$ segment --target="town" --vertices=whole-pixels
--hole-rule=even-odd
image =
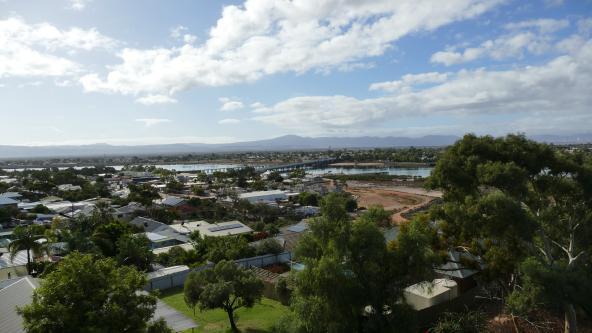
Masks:
[[[318,296],[326,310],[314,310],[315,316],[327,311],[332,318],[322,325],[344,325],[352,319],[360,325],[380,325],[384,330],[398,320],[409,320],[411,331],[456,324],[476,332],[488,326],[501,330],[511,324],[529,329],[530,320],[553,320],[553,316],[535,319],[498,309],[502,306],[529,307],[510,298],[501,302],[495,298],[504,294],[495,283],[504,283],[514,258],[496,255],[496,251],[526,251],[512,240],[530,218],[511,211],[513,207],[495,208],[505,200],[484,194],[473,209],[489,211],[490,217],[477,223],[502,223],[513,231],[510,235],[493,231],[475,231],[457,219],[470,212],[447,212],[457,199],[452,195],[461,190],[447,173],[448,163],[460,163],[464,157],[479,158],[479,151],[465,157],[455,150],[463,145],[494,144],[491,139],[468,136],[450,148],[442,149],[422,167],[413,157],[414,168],[386,166],[400,155],[423,156],[434,151],[430,148],[395,149],[386,154],[362,150],[330,158],[261,166],[224,167],[203,171],[204,164],[193,164],[194,171],[182,171],[149,165],[43,168],[2,171],[0,177],[0,289],[3,304],[1,326],[16,332],[25,330],[19,316],[25,316],[25,323],[49,310],[29,306],[33,295],[43,283],[45,288],[58,288],[59,279],[75,279],[56,292],[68,294],[80,289],[103,293],[121,283],[121,267],[133,267],[134,284],[121,287],[153,295],[154,314],[146,313],[144,319],[154,318],[152,330],[162,325],[176,332],[198,329],[203,331],[261,329],[290,332],[298,325],[308,325],[305,319]],[[568,168],[572,156],[583,156],[589,164],[592,154],[587,146],[548,146],[535,144],[517,136],[496,141],[520,150],[535,149],[537,154],[556,154]],[[482,179],[482,168],[491,167],[492,160],[484,159],[481,166],[466,166],[467,177],[501,191],[519,191],[520,183],[508,183],[503,177],[510,177],[503,169],[491,168],[492,175]],[[534,174],[549,166],[543,163],[529,170],[528,161],[512,160],[502,151],[496,151],[498,163]],[[494,243],[484,246],[467,243],[450,225]],[[337,320],[342,304],[349,308],[358,304],[359,318]],[[68,277],[68,271],[85,262],[89,273]],[[70,311],[93,311],[98,304],[78,305]],[[576,245],[570,245],[573,252],[585,253],[586,242]],[[589,209],[590,197],[583,192],[582,209]],[[101,262],[116,273],[110,281]],[[581,233],[590,229],[590,220],[582,220]],[[218,290],[220,283],[234,286],[229,291]],[[577,168],[590,171],[590,165],[571,166]],[[383,156],[369,163],[366,156]],[[355,296],[358,289],[371,293]],[[508,222],[505,214],[517,214]],[[568,199],[578,193],[564,193]],[[106,280],[93,283],[100,275]],[[86,297],[86,293],[67,297]],[[387,312],[376,311],[378,305]],[[343,295],[332,293],[342,289]]]
[[[592,333],[592,0],[125,0],[0,0],[0,333]]]

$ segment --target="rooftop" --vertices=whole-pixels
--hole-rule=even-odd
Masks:
[[[24,332],[22,317],[17,313],[15,308],[24,306],[31,303],[33,291],[39,286],[37,281],[33,278],[28,276],[19,279],[1,289],[0,290],[0,332],[13,333],[17,333]]]
[[[252,232],[252,229],[239,221],[230,221],[211,224],[205,221],[193,221],[189,222],[185,222],[181,224],[175,224],[170,227],[181,234],[188,234],[198,230],[201,236],[222,236],[243,234]]]

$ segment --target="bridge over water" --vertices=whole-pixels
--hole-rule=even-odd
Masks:
[[[267,171],[271,171],[286,172],[298,169],[302,169],[323,168],[336,161],[335,157],[323,159],[297,162],[285,164],[275,165],[256,166],[254,167],[256,171],[262,173]],[[246,168],[250,166],[242,166],[240,167],[218,168],[214,169],[210,169],[200,170],[208,174],[218,171],[225,172],[233,170],[240,170]]]

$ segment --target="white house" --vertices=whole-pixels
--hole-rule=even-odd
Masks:
[[[211,224],[205,221],[193,221],[189,222],[184,222],[180,224],[174,224],[169,226],[179,233],[186,235],[198,230],[202,237],[207,236],[214,237],[238,235],[243,234],[250,233],[254,230],[239,221],[232,221],[216,223]]]
[[[269,190],[267,191],[260,191],[250,192],[239,194],[239,199],[247,200],[251,203],[257,203],[274,202],[280,200],[285,200],[289,197],[287,195],[284,191],[278,190]]]
[[[426,281],[418,283],[404,289],[404,297],[406,302],[417,311],[434,306],[441,303],[447,302],[459,296],[458,284],[454,281],[449,279],[436,279],[431,283]]]

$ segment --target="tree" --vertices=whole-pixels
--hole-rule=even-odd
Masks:
[[[39,288],[34,291],[31,304],[17,310],[23,316],[25,332],[33,333],[108,332],[146,332],[148,322],[152,316],[156,307],[156,297],[140,292],[146,284],[146,277],[132,267],[118,267],[113,259],[97,259],[91,255],[85,255],[77,252],[73,252],[60,262],[57,268],[43,279]]]
[[[403,242],[390,251],[386,246],[384,236],[375,223],[367,219],[362,219],[352,222],[346,210],[346,197],[332,193],[324,198],[321,205],[322,216],[310,222],[310,232],[303,236],[296,250],[296,257],[305,264],[305,269],[294,276],[294,286],[292,295],[293,319],[290,326],[299,327],[297,331],[310,332],[369,332],[392,331],[402,327],[412,327],[404,323],[410,318],[405,305],[398,303],[403,290],[411,280],[410,276],[416,277],[414,259],[421,257],[412,251],[422,251],[430,244],[419,242]],[[428,269],[432,267],[430,262],[426,262]]]
[[[274,254],[279,254],[283,252],[284,250],[281,244],[276,240],[272,238],[266,238],[268,239],[261,240],[256,249],[257,253],[257,255]]]
[[[215,263],[225,260],[234,260],[253,256],[255,253],[255,249],[249,245],[247,239],[242,236],[210,237],[207,236],[202,238],[198,233],[194,233],[190,236],[193,241],[195,249],[198,255]]]
[[[278,183],[282,182],[284,180],[280,173],[276,171],[271,171],[267,177],[267,180]]]
[[[118,252],[117,243],[120,238],[125,235],[130,234],[132,231],[130,225],[119,221],[114,221],[109,223],[98,226],[94,232],[91,238],[93,242],[101,251],[105,256],[114,257]]]
[[[153,200],[161,198],[160,196],[155,188],[148,184],[144,184],[140,185],[130,184],[128,187],[130,191],[128,198],[131,201],[138,202],[145,206],[152,206]]]
[[[306,175],[306,171],[303,169],[299,168],[294,170],[290,173],[290,178],[299,178],[301,179],[305,177]]]
[[[213,269],[207,269],[203,271],[190,273],[185,283],[184,289],[184,293],[186,304],[194,309],[197,305],[201,310],[221,308],[227,313],[232,331],[237,332],[235,313],[237,309],[244,307],[250,308],[261,299],[263,290],[263,283],[251,272],[239,267],[232,262],[223,260],[216,264]]]
[[[299,204],[305,206],[318,206],[320,199],[320,195],[319,195],[315,193],[307,192],[303,192],[299,194],[298,199]]]
[[[38,204],[29,211],[32,213],[44,214],[48,214],[52,211],[49,208],[41,204]]]
[[[28,274],[31,274],[31,262],[32,264],[31,251],[34,256],[38,256],[45,252],[47,253],[47,245],[40,241],[44,238],[44,232],[43,227],[35,226],[30,226],[26,227],[18,226],[14,231],[12,236],[14,239],[8,244],[8,250],[10,253],[10,259],[13,260],[18,252],[23,250],[27,252],[27,270]]]
[[[480,256],[486,262],[485,276],[496,282],[503,297],[510,297],[509,310],[518,310],[520,302],[535,299],[548,306],[559,304],[565,311],[565,332],[576,332],[575,307],[591,309],[590,298],[584,298],[574,290],[590,290],[592,282],[581,285],[574,285],[576,274],[589,276],[590,268],[585,259],[592,253],[592,244],[589,240],[592,235],[592,168],[581,155],[560,152],[547,145],[527,140],[524,136],[510,135],[504,138],[467,136],[448,149],[439,160],[428,183],[431,188],[442,188],[444,205],[433,212],[433,216],[439,221],[444,237],[450,245]],[[563,292],[539,293],[533,291],[540,290],[550,291],[559,289]]]
[[[154,259],[154,255],[149,246],[149,240],[144,234],[125,234],[121,237],[120,237],[116,244],[118,251],[116,259],[119,264],[126,265],[132,265],[141,271],[151,271],[151,264]]]
[[[383,206],[379,205],[374,205],[369,207],[367,211],[363,213],[360,217],[362,219],[366,219],[370,221],[378,226],[387,228],[391,226],[391,213],[385,210],[384,210]]]

